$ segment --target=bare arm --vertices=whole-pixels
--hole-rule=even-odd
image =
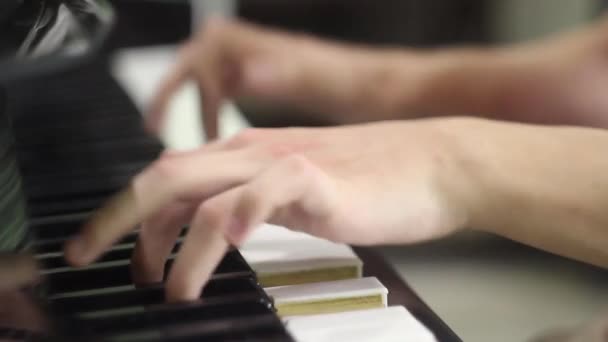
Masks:
[[[608,267],[608,160],[605,153],[608,149],[608,132],[590,128],[556,127],[552,128],[532,125],[510,124],[481,120],[459,119],[446,122],[446,130],[454,133],[454,145],[462,174],[452,177],[464,180],[459,185],[461,190],[453,192],[461,194],[462,198],[453,198],[468,203],[469,227],[489,231],[542,249],[603,267]]]
[[[226,141],[215,142],[197,150],[165,156],[137,177],[129,190],[95,215],[80,236],[69,243],[66,256],[74,264],[89,264],[114,241],[140,223],[144,222],[133,264],[140,279],[158,281],[163,278],[163,266],[182,222],[190,222],[190,230],[168,277],[168,298],[175,300],[195,298],[225,251],[228,242],[239,246],[261,222],[273,222],[327,239],[355,245],[404,244],[438,238],[466,228],[486,230],[549,251],[604,267],[608,267],[608,209],[608,157],[608,132],[587,128],[547,127],[464,118],[442,118],[378,123],[331,128],[251,130]],[[191,208],[178,213],[169,209],[177,204]]]
[[[435,116],[462,115],[536,123],[567,124],[608,127],[608,97],[604,95],[608,85],[608,20],[600,21],[574,31],[557,35],[550,39],[524,44],[496,48],[466,47],[433,50],[390,48],[377,49],[322,40],[311,37],[270,30],[246,23],[215,20],[184,46],[179,61],[160,89],[151,108],[148,122],[153,131],[161,126],[166,105],[174,91],[189,78],[198,84],[202,99],[205,126],[208,136],[215,137],[217,133],[217,118],[219,106],[227,99],[235,98],[265,105],[299,109],[333,124],[345,124],[392,119],[405,119]]]

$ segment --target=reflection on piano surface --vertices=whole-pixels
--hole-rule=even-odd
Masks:
[[[446,325],[430,310],[383,260],[371,250],[337,245],[274,227],[262,227],[261,233],[240,250],[231,248],[217,268],[198,301],[188,303],[168,304],[164,301],[163,283],[138,288],[131,281],[130,258],[138,232],[126,236],[92,265],[77,269],[66,265],[62,253],[63,242],[76,232],[92,210],[129,182],[130,178],[157,157],[164,147],[157,139],[146,135],[137,109],[108,72],[109,68],[105,59],[74,70],[31,81],[15,82],[8,87],[9,110],[14,122],[17,154],[26,192],[30,227],[34,237],[33,246],[45,277],[36,296],[61,339],[80,341],[311,341],[323,337],[357,336],[362,342],[365,336],[382,336],[369,330],[382,330],[387,341],[391,335],[394,341],[460,341]],[[0,340],[21,341],[44,337],[31,331],[0,325]],[[319,324],[352,319],[352,324],[331,324],[320,329]],[[297,242],[298,248],[286,248],[288,240]],[[357,319],[378,324],[357,324]],[[178,250],[182,241],[178,239],[173,252]],[[171,267],[171,257],[165,267]]]

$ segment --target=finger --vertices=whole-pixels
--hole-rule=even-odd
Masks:
[[[199,83],[199,94],[202,106],[202,115],[204,131],[205,132],[207,143],[216,140],[219,136],[219,112],[222,100],[222,96],[216,86],[209,82],[201,81]]]
[[[145,220],[141,226],[141,230],[139,234],[131,260],[131,272],[134,283],[139,285],[157,283],[162,281],[164,276],[164,266],[174,247],[177,239],[184,226],[191,220],[195,207],[192,203],[178,202],[172,204]]]
[[[167,299],[170,301],[191,300],[199,297],[202,289],[226,252],[228,245],[224,235],[224,228],[228,223],[229,219],[228,215],[231,211],[240,191],[237,187],[208,200],[199,206],[192,222],[187,236],[173,265],[167,284]]]
[[[266,162],[264,156],[252,150],[242,150],[212,153],[203,152],[179,158],[160,159],[136,177],[132,185],[110,200],[107,205],[97,211],[85,225],[82,232],[68,242],[65,254],[69,262],[75,265],[86,265],[93,261],[106,249],[141,222],[171,203],[180,200],[193,200],[210,197],[242,183],[253,177]]]
[[[282,219],[286,220],[284,208],[292,206],[292,215],[297,216],[295,221],[302,225],[318,224],[326,220],[332,212],[333,196],[333,187],[328,177],[304,157],[297,155],[288,157],[263,172],[244,186],[234,212],[232,221],[228,228],[227,234],[230,242],[236,245],[240,245],[253,227],[272,219],[275,214],[281,213]],[[302,229],[307,227],[296,227]]]
[[[186,46],[183,50],[181,56],[173,69],[162,82],[153,99],[147,114],[145,117],[146,121],[146,126],[148,130],[154,133],[158,133],[164,122],[167,107],[170,100],[175,93],[191,75],[192,71],[192,53],[193,47]]]
[[[111,198],[103,208],[93,214],[80,233],[74,238],[68,241],[65,248],[65,256],[68,261],[75,265],[85,265],[93,261],[99,254],[127,232],[133,229],[140,221],[142,216],[138,211],[138,205],[133,187],[129,187]]]
[[[30,255],[24,255],[0,254],[0,292],[2,292],[16,289],[25,285],[34,283],[38,278],[39,276],[37,263],[34,257]]]

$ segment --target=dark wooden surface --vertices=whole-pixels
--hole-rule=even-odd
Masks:
[[[372,248],[368,248],[354,247],[356,253],[362,261],[364,266],[364,276],[372,276],[377,278],[389,290],[388,299],[388,304],[397,306],[400,305],[405,307],[422,323],[430,330],[432,331],[439,342],[460,342],[462,341],[450,328],[414,291],[400,276],[392,266],[388,264],[385,258]]]

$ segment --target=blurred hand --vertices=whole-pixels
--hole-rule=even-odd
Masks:
[[[200,293],[201,288],[224,254],[229,242],[239,246],[254,227],[266,222],[279,224],[338,242],[361,245],[416,242],[443,236],[464,226],[467,219],[466,201],[452,200],[466,177],[461,177],[451,162],[450,143],[436,122],[431,120],[422,122],[393,122],[320,129],[288,129],[248,130],[234,138],[209,144],[195,151],[167,154],[138,176],[131,187],[93,217],[79,237],[69,243],[66,253],[72,263],[80,265],[90,263],[115,241],[143,221],[143,229],[133,261],[136,277],[142,281],[161,281],[163,273],[163,266],[182,224],[190,222],[190,229],[174,263],[167,284],[168,298],[172,300],[195,299]]]
[[[159,90],[150,108],[147,121],[151,131],[158,131],[164,119],[165,108],[173,93],[187,80],[194,80],[199,87],[203,108],[203,121],[207,136],[212,139],[217,138],[218,110],[226,99],[249,99],[258,104],[291,108],[315,115],[316,119],[335,124],[347,124],[382,120],[451,115],[468,115],[525,122],[580,125],[608,127],[608,97],[604,94],[608,86],[608,20],[544,40],[519,45],[493,48],[446,48],[433,51],[402,48],[370,48],[325,41],[308,36],[274,31],[238,21],[218,19],[211,21],[182,48],[178,62]]]
[[[217,137],[218,110],[225,100],[235,98],[250,98],[263,103],[294,106],[337,124],[361,122],[394,118],[408,92],[407,84],[394,84],[403,72],[407,72],[407,78],[413,83],[421,68],[420,58],[386,51],[381,52],[324,41],[308,36],[275,31],[247,23],[222,19],[211,19],[200,32],[182,47],[178,61],[159,89],[147,115],[149,128],[153,131],[158,131],[162,124],[167,104],[176,90],[187,80],[195,81],[200,91],[203,114],[203,121],[207,136],[213,138]]]
[[[39,276],[37,264],[34,258],[30,255],[0,254],[0,328],[25,329],[31,331],[35,331],[42,332],[48,327],[48,323],[36,303],[31,300],[21,289],[26,286],[32,285],[38,280]]]
[[[34,282],[38,277],[38,271],[35,259],[29,255],[6,254],[0,253],[0,293],[21,288]]]

